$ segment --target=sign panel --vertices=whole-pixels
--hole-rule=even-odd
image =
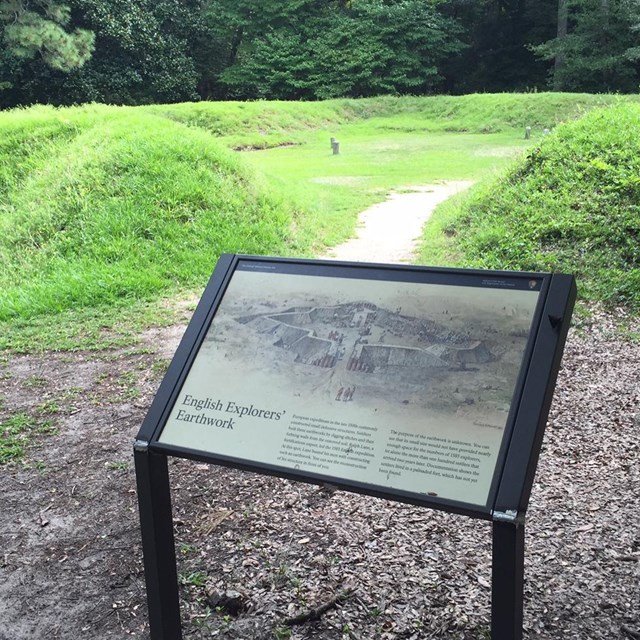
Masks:
[[[490,505],[499,477],[531,347],[530,335],[538,320],[549,278],[542,274],[505,274],[412,268],[373,268],[354,264],[245,258],[235,261],[223,294],[156,441],[165,447],[177,447],[215,460],[217,457],[316,477],[358,483],[385,490],[407,492],[438,503],[442,500],[483,508]]]

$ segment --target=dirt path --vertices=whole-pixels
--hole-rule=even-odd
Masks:
[[[424,225],[438,205],[452,196],[470,187],[473,183],[469,181],[449,181],[435,185],[410,187],[403,191],[391,194],[386,201],[374,205],[360,214],[357,236],[329,251],[324,257],[348,261],[362,261],[388,263],[407,262],[412,260]]]

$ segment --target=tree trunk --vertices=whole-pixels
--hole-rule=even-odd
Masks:
[[[562,70],[565,63],[565,57],[564,44],[567,34],[568,11],[567,4],[567,0],[558,0],[557,27],[557,31],[556,40],[558,48],[555,58],[554,64],[553,87],[553,91],[561,91],[563,87]]]
[[[229,53],[228,66],[232,66],[236,61],[238,50],[242,42],[244,34],[244,27],[238,27],[235,32],[232,38],[230,49]]]
[[[610,19],[610,9],[609,0],[601,0],[602,39],[601,47],[603,51],[607,51],[609,47],[610,33],[609,35]],[[602,86],[608,91],[610,91],[610,75],[609,70],[606,66],[602,68]]]

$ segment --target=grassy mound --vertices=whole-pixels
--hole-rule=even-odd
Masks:
[[[42,108],[0,114],[0,320],[55,312],[83,306],[108,305],[129,299],[147,299],[175,287],[204,283],[221,251],[248,253],[286,253],[293,213],[278,195],[264,188],[234,154],[221,147],[210,135],[139,110],[106,106],[57,110]]]
[[[456,262],[484,268],[573,272],[578,278],[581,297],[600,300],[610,305],[624,305],[636,311],[640,311],[640,105],[622,104],[611,108],[593,111],[578,121],[560,126],[498,182],[480,189],[455,209],[445,213],[439,224],[457,253]]]
[[[180,288],[202,286],[221,251],[298,255],[326,242],[334,228],[352,229],[358,198],[363,202],[402,180],[400,175],[386,181],[368,164],[362,182],[373,186],[357,195],[341,184],[314,183],[312,178],[361,177],[355,162],[378,163],[400,144],[405,162],[421,167],[422,148],[413,151],[408,139],[419,131],[511,132],[504,137],[520,139],[524,126],[541,127],[576,117],[596,105],[620,103],[619,107],[557,130],[505,183],[497,197],[478,198],[449,231],[458,233],[462,247],[478,264],[511,268],[560,268],[584,274],[587,292],[614,301],[631,301],[637,286],[635,212],[637,160],[635,97],[593,96],[565,94],[505,94],[452,97],[395,97],[303,103],[264,102],[161,105],[132,108],[97,105],[63,109],[41,107],[0,113],[0,321],[25,320],[70,309],[106,308],[156,298]],[[284,172],[279,181],[259,175],[244,158],[224,148],[270,147],[291,141],[305,143],[292,161],[308,167],[296,188],[285,182],[294,171]],[[336,130],[348,136],[350,153],[331,160],[327,133]],[[412,137],[429,143],[430,157],[438,158],[435,138]],[[300,198],[296,189],[309,191],[314,198]]]
[[[350,121],[354,116],[344,108],[342,103],[351,101],[329,101],[312,103],[275,101],[257,101],[255,102],[208,102],[145,106],[138,109],[176,121],[191,127],[203,129],[234,149],[254,148],[258,149],[302,142],[309,131],[332,127]]]
[[[625,96],[549,93],[532,93],[528,94],[478,94],[463,96],[431,96],[427,97],[391,96],[362,99],[337,99],[314,103],[273,101],[241,102],[208,102],[140,107],[144,111],[172,119],[192,127],[202,128],[235,148],[253,147],[264,148],[302,141],[309,130],[327,129],[350,123],[361,122],[366,126],[383,131],[439,131],[485,133],[515,129],[552,127],[560,122],[576,119],[592,109],[610,105],[616,102],[638,100],[638,96]]]

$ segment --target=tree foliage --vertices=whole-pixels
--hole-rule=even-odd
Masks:
[[[640,0],[259,0],[0,0],[0,25],[4,45],[0,52],[0,108],[36,102],[66,104],[93,101],[122,104],[187,101],[198,99],[316,99],[394,94],[465,93],[546,89],[637,92],[640,81]]]
[[[220,75],[220,80],[234,98],[271,97],[301,99],[312,99],[342,96],[358,97],[392,93],[430,93],[437,89],[442,80],[438,65],[461,48],[456,23],[439,13],[434,4],[423,0],[361,0],[351,3],[328,2],[319,0],[297,0],[278,10],[276,5],[262,4],[260,10],[250,9],[248,4],[219,0],[218,4],[227,15],[235,13],[232,20],[237,26],[228,45],[229,64]]]
[[[96,33],[96,50],[90,63],[80,72],[73,75],[66,84],[75,95],[89,94],[94,101],[126,103],[167,102],[196,99],[197,76],[191,49],[191,39],[198,27],[198,3],[193,0],[70,0],[75,2],[78,14]]]
[[[543,59],[561,59],[563,63],[554,67],[554,88],[569,91],[616,91],[633,92],[638,90],[640,49],[637,42],[640,31],[640,3],[636,0],[561,0],[566,9],[567,31],[533,49]]]
[[[443,5],[446,13],[458,21],[464,30],[463,38],[468,46],[457,56],[449,60],[445,68],[448,90],[455,93],[530,90],[535,87],[543,87],[547,81],[548,63],[536,58],[529,46],[533,44],[539,44],[553,37],[556,31],[556,0],[450,0]]]
[[[95,47],[92,57],[83,67],[62,71],[35,64],[22,65],[15,73],[23,78],[20,82],[12,81],[13,87],[21,87],[3,98],[16,104],[35,102],[53,102],[57,104],[72,104],[92,101],[121,104],[137,104],[153,102],[169,102],[198,99],[196,90],[198,79],[192,49],[193,38],[197,35],[200,18],[197,0],[69,0],[72,22],[84,30],[95,32]]]
[[[19,58],[32,58],[39,54],[46,64],[53,68],[65,71],[82,67],[90,57],[93,51],[95,38],[92,31],[76,27],[71,31],[64,29],[70,23],[71,15],[70,7],[55,0],[0,0],[0,24],[4,24],[3,33],[3,42],[9,53]]]

